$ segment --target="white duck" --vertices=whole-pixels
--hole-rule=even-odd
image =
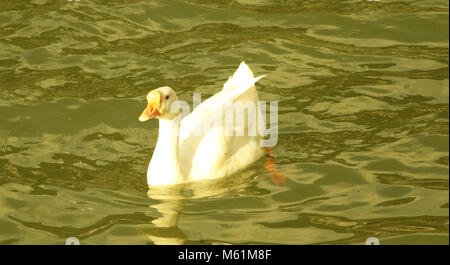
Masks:
[[[249,67],[243,61],[232,77],[229,78],[220,92],[209,98],[194,109],[192,113],[182,118],[180,109],[181,105],[173,89],[169,87],[163,87],[150,91],[147,95],[148,106],[139,117],[139,121],[146,121],[152,118],[159,118],[159,135],[155,149],[147,171],[147,180],[149,185],[166,185],[179,184],[198,180],[219,178],[230,175],[254,162],[264,154],[263,148],[259,147],[262,137],[256,129],[256,134],[249,133],[248,127],[257,126],[257,119],[261,118],[259,110],[258,96],[254,84],[264,76],[255,78]],[[231,112],[233,121],[230,135],[230,128],[225,126],[225,112],[234,111],[232,104],[237,102],[246,103],[253,103],[256,108],[256,118],[247,116],[249,112],[245,112],[245,119],[239,123],[234,121],[235,115]],[[209,126],[207,122],[220,120],[224,121]],[[237,131],[243,129],[245,134],[239,137]]]

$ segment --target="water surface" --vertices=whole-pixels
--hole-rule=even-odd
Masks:
[[[363,244],[369,236],[379,237],[382,244],[448,244],[449,240],[449,68],[448,1],[362,1],[200,0],[179,1],[109,0],[81,0],[77,2],[62,0],[3,0],[0,7],[0,244],[63,244],[68,237],[78,237],[83,244]],[[169,190],[147,189],[146,170],[157,139],[157,122],[138,123],[137,117],[145,106],[145,93],[160,86],[172,86],[182,100],[192,103],[192,92],[202,92],[203,99],[216,93],[243,59],[257,75],[267,74],[257,85],[261,101],[277,100],[279,107],[279,142],[273,149],[275,163],[286,179],[286,185],[274,185],[264,167],[265,157],[237,175],[220,181],[177,187]]]

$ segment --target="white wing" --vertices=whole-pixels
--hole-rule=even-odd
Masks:
[[[231,137],[225,135],[224,113],[229,110],[233,103],[237,101],[245,102],[250,101],[258,108],[258,97],[254,83],[264,76],[254,78],[253,73],[243,61],[232,77],[229,78],[221,91],[208,99],[195,108],[191,114],[187,116],[181,121],[180,134],[180,160],[183,170],[193,179],[221,177],[225,175],[228,175],[254,161],[262,154],[261,150],[258,146],[261,137],[256,131],[256,135],[235,136],[237,127],[242,127],[246,133],[250,124],[258,120],[246,117],[242,125],[235,123],[233,129]],[[213,123],[221,119],[221,123]],[[214,122],[208,127],[209,122]]]

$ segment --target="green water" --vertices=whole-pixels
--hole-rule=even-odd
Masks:
[[[381,244],[449,244],[449,21],[447,0],[389,1],[347,1],[325,0],[310,1],[240,0],[231,1],[205,0],[178,1],[172,0],[82,0],[75,2],[64,0],[2,0],[0,4],[0,244],[64,244],[67,237],[78,237],[83,244],[363,244],[369,236],[379,237]],[[145,93],[160,86],[172,86],[182,100],[192,103],[192,92],[202,92],[203,99],[216,93],[243,59],[257,75],[267,74],[257,85],[261,101],[279,101],[279,142],[273,149],[275,163],[286,179],[285,185],[274,185],[264,167],[265,157],[235,176],[219,181],[159,190],[146,187],[146,170],[157,139],[157,120],[139,124],[137,118],[145,106]]]

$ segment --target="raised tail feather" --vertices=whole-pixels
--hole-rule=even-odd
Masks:
[[[266,76],[265,75],[259,76],[255,78],[254,77],[253,73],[246,63],[242,61],[238,68],[233,75],[234,76],[230,76],[224,85],[223,89],[227,90],[228,89],[233,89],[238,87],[244,89],[248,88],[252,86],[258,81],[262,78]]]

